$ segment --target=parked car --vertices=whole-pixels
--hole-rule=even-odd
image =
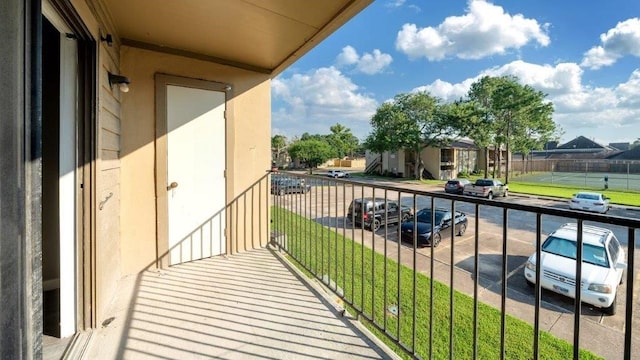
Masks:
[[[445,191],[445,192],[450,193],[459,194],[463,194],[465,186],[470,184],[470,181],[467,179],[451,179],[453,180],[448,180],[444,187]]]
[[[616,311],[616,295],[618,285],[622,283],[624,272],[626,268],[624,251],[612,231],[608,229],[584,224],[582,237],[583,241],[581,293],[582,302],[601,308],[608,314],[613,315]],[[531,255],[525,265],[524,276],[529,285],[534,286],[536,279],[536,269],[541,272],[541,287],[575,299],[577,243],[577,224],[564,224],[548,236],[542,245],[541,262],[537,261],[535,253]]]
[[[501,181],[493,179],[478,179],[472,184],[465,185],[463,195],[467,195],[484,197],[488,199],[492,199],[497,196],[508,197],[508,185],[502,183]]]
[[[572,199],[569,201],[569,205],[570,209],[582,210],[602,213],[606,213],[610,207],[610,199],[606,196],[600,193],[594,192],[579,192],[574,194]]]
[[[462,236],[467,229],[468,221],[466,214],[459,211],[455,211],[455,218],[450,210],[442,209],[436,209],[435,214],[434,229],[431,228],[432,220],[432,210],[429,208],[424,208],[417,212],[415,217],[416,221],[417,241],[418,246],[431,246],[435,247],[439,245],[443,236],[451,236],[451,232],[454,231],[455,235]],[[414,221],[411,219],[401,224],[401,240],[413,243],[414,239]]]
[[[291,193],[301,193],[303,194],[307,192],[311,189],[310,185],[306,184],[304,179],[290,178],[276,178],[271,181],[271,194],[283,195]]]
[[[336,178],[347,178],[350,176],[349,173],[345,172],[341,170],[331,170],[327,172],[327,176],[329,177]]]
[[[362,198],[353,200],[349,206],[347,214],[347,221],[353,222],[354,226],[360,226],[364,225],[364,227],[375,232],[382,226],[396,224],[410,219],[412,215],[412,210],[410,207],[398,204],[396,201],[386,200],[383,198]]]

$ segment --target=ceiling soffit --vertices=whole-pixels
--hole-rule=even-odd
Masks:
[[[122,44],[193,57],[275,75],[299,58],[367,6],[372,0],[177,0],[103,0]]]

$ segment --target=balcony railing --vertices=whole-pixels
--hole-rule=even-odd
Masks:
[[[569,210],[565,203],[524,198],[489,200],[424,190],[424,185],[389,186],[363,179],[332,179],[322,176],[282,173],[272,176],[272,190],[277,179],[295,179],[304,186],[272,194],[272,237],[294,263],[334,291],[348,311],[352,312],[397,350],[415,358],[618,358],[631,359],[634,352],[640,350],[639,340],[631,335],[640,330],[635,268],[636,234],[640,221],[632,216],[630,210],[619,209],[603,215]],[[604,315],[602,309],[582,302],[581,291],[575,291],[575,300],[540,288],[541,271],[535,271],[535,285],[530,287],[523,274],[526,260],[532,253],[540,260],[542,253],[541,244],[548,234],[564,223],[576,223],[578,229],[577,244],[583,243],[583,225],[595,225],[611,229],[621,243],[626,255],[626,270],[617,292],[617,311],[615,315]],[[416,211],[424,208],[463,212],[467,218],[465,229],[441,233],[439,246],[420,247],[417,234],[402,241],[401,227],[392,218],[395,204],[410,208],[413,234],[417,233]],[[353,200],[364,203],[366,198],[382,198],[380,225],[349,208]],[[583,247],[578,245],[575,274],[584,281]],[[436,225],[435,213],[431,212],[431,229]]]

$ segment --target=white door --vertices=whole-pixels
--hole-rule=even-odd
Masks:
[[[225,253],[225,239],[224,235],[225,221],[225,96],[224,92],[178,86],[168,85],[166,94],[167,108],[167,144],[168,216],[169,264],[171,265],[217,255]]]

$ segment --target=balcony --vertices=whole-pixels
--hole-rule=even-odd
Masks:
[[[302,281],[299,274],[278,254],[271,249],[263,248],[224,257],[216,257],[194,261],[159,270],[149,270],[121,281],[116,299],[111,306],[111,317],[92,336],[91,344],[84,357],[88,359],[183,359],[206,358],[245,359],[256,358],[337,359],[368,359],[391,358],[384,350],[369,339],[351,318],[342,316],[333,297],[319,285]]]
[[[632,216],[600,215],[567,210],[564,205],[551,202],[542,206],[527,198],[488,200],[451,195],[425,185],[385,186],[363,179],[333,179],[282,172],[279,176],[304,179],[312,188],[280,195],[266,194],[264,189],[248,191],[229,205],[230,223],[247,224],[254,211],[241,210],[257,194],[267,199],[252,202],[271,207],[271,241],[269,247],[194,261],[162,269],[151,269],[121,282],[117,299],[112,305],[114,319],[94,333],[87,358],[192,358],[197,357],[250,358],[393,358],[387,347],[404,358],[588,358],[629,359],[640,350],[640,301],[637,296],[640,279],[635,258],[640,247],[636,241],[640,221]],[[617,291],[617,315],[606,316],[601,309],[526,284],[523,275],[524,262],[531,253],[540,253],[540,243],[559,223],[596,224],[612,229],[626,252],[627,271]],[[399,241],[399,226],[388,224],[374,232],[346,217],[352,198],[379,197],[414,209],[439,208],[465,212],[469,220],[465,233],[443,236],[439,247],[416,247],[417,243]],[[365,335],[375,333],[386,345]]]

